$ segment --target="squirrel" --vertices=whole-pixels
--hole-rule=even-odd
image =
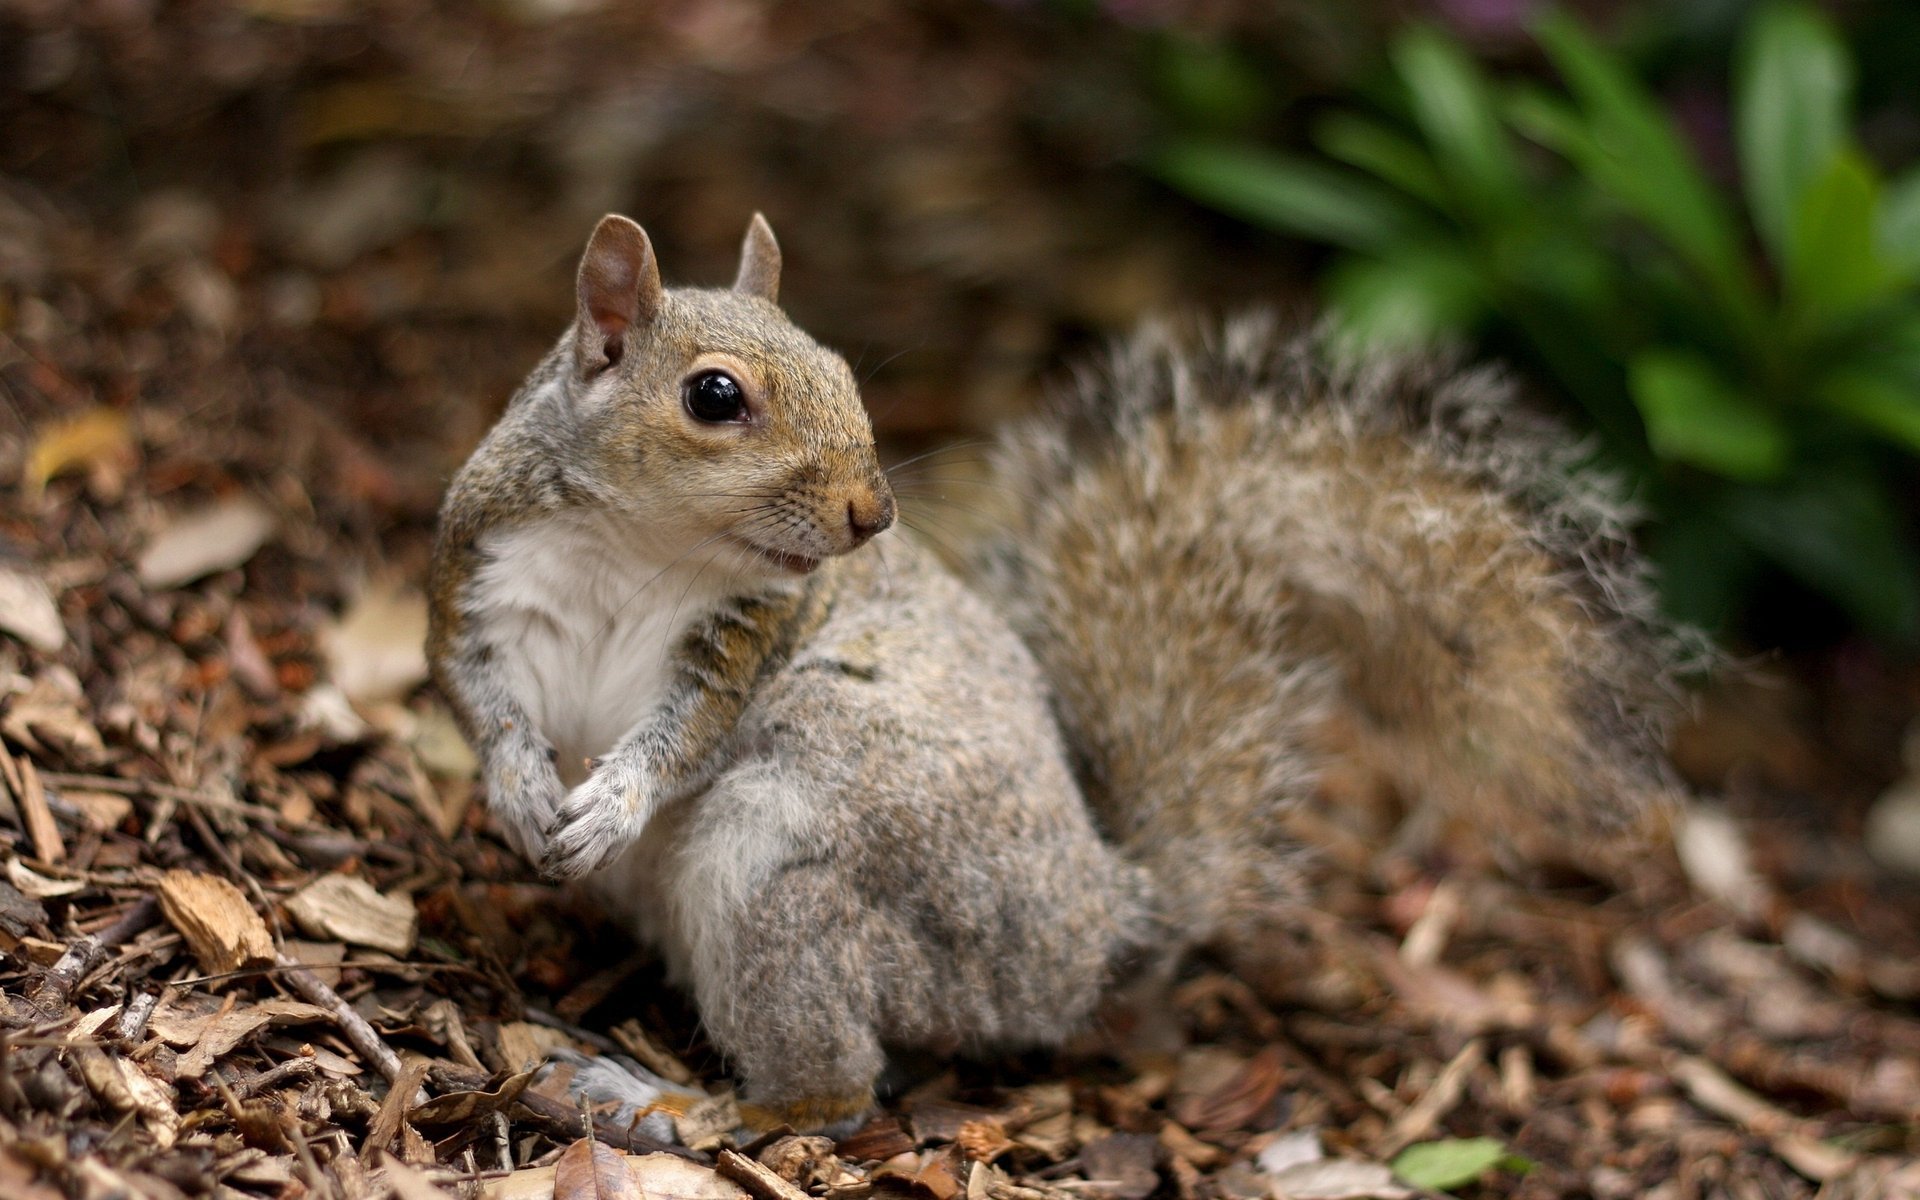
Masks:
[[[1606,481],[1577,463],[1564,432],[1519,410],[1495,375],[1408,364],[1347,367],[1262,318],[1193,339],[1152,327],[1051,411],[1003,432],[993,454],[1001,506],[961,579],[893,524],[897,509],[851,369],[791,323],[777,304],[781,252],[764,219],[754,216],[731,289],[664,288],[648,236],[627,217],[606,216],[594,230],[576,275],[577,316],[452,482],[441,511],[429,586],[432,675],[477,754],[489,807],[516,848],[554,877],[580,879],[660,955],[740,1080],[747,1127],[831,1128],[866,1114],[888,1053],[1059,1046],[1129,981],[1162,981],[1189,950],[1214,946],[1252,961],[1307,891],[1297,819],[1334,773],[1363,770],[1417,813],[1437,813],[1525,854],[1642,829],[1674,793],[1662,741],[1674,708],[1672,654]],[[576,1091],[672,1109],[672,1084],[605,1059],[581,1063]]]

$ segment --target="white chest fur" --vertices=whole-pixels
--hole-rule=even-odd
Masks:
[[[681,636],[720,598],[727,583],[726,573],[695,552],[679,561],[646,552],[644,535],[604,519],[560,517],[498,535],[486,545],[489,561],[476,578],[469,601],[474,618],[485,624],[501,654],[515,697],[556,750],[559,773],[569,788],[586,778],[585,759],[607,752],[659,703],[666,685],[668,657]]]

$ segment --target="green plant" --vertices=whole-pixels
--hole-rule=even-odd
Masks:
[[[1751,18],[1735,54],[1732,115],[1745,217],[1704,168],[1648,88],[1569,16],[1550,14],[1533,31],[1563,86],[1490,77],[1454,39],[1430,27],[1407,30],[1391,46],[1395,114],[1335,110],[1313,128],[1323,159],[1284,155],[1254,145],[1188,137],[1171,140],[1153,160],[1158,175],[1194,198],[1245,220],[1340,247],[1324,285],[1337,335],[1365,348],[1469,339],[1528,363],[1584,411],[1607,458],[1630,473],[1654,521],[1648,535],[1673,612],[1718,629],[1738,619],[1773,568],[1828,596],[1866,630],[1901,646],[1920,642],[1920,562],[1910,502],[1920,441],[1920,170],[1889,183],[1848,133],[1852,62],[1835,29],[1811,6],[1776,2]]]

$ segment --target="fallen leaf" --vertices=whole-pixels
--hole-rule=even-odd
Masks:
[[[1682,817],[1676,832],[1675,848],[1688,877],[1698,891],[1721,902],[1740,916],[1757,917],[1762,913],[1770,891],[1753,867],[1749,850],[1739,825],[1729,813],[1701,804],[1693,804]]]
[[[408,1111],[407,1120],[415,1124],[430,1125],[467,1124],[481,1117],[508,1110],[532,1082],[537,1072],[528,1069],[503,1080],[493,1091],[461,1091],[434,1098]]]
[[[1276,1047],[1268,1046],[1242,1064],[1233,1073],[1205,1092],[1189,1094],[1176,1100],[1173,1111],[1176,1120],[1197,1133],[1222,1132],[1251,1127],[1269,1128],[1271,1111],[1285,1076],[1284,1060]]]
[[[29,499],[39,500],[51,479],[73,471],[113,465],[130,459],[133,451],[131,432],[125,416],[116,410],[96,408],[71,418],[53,423],[39,431],[25,465],[22,484]]]
[[[178,1078],[196,1078],[204,1074],[212,1064],[260,1031],[270,1026],[308,1024],[331,1021],[333,1015],[326,1009],[292,1000],[276,999],[243,1008],[235,1008],[216,1013],[206,1021],[195,1044],[176,1060],[175,1072]]]
[[[117,1112],[138,1114],[160,1149],[169,1149],[177,1136],[180,1118],[174,1107],[171,1089],[147,1075],[131,1060],[118,1056],[111,1056],[97,1048],[82,1045],[71,1050],[71,1059],[89,1088],[103,1105]]]
[[[496,1040],[501,1067],[510,1072],[529,1071],[545,1064],[552,1050],[572,1047],[571,1039],[560,1031],[528,1022],[502,1022],[497,1029]]]
[[[1262,1171],[1275,1175],[1295,1166],[1318,1161],[1326,1157],[1316,1130],[1299,1130],[1282,1135],[1266,1145],[1257,1156],[1257,1164]]]
[[[362,704],[400,698],[426,679],[428,670],[424,649],[427,631],[427,608],[424,596],[414,589],[390,582],[368,585],[335,625],[321,633],[321,642],[332,680],[350,700]]]
[[[623,1157],[605,1144],[589,1138],[583,1138],[570,1145],[555,1163],[553,1200],[642,1200],[643,1194],[626,1169]]]
[[[242,493],[199,509],[175,515],[149,543],[136,562],[136,574],[148,588],[163,589],[180,586],[215,572],[244,564],[266,542],[276,524],[273,514],[255,498]]]
[[[1289,1168],[1273,1176],[1271,1181],[1274,1200],[1405,1200],[1414,1194],[1411,1190],[1395,1182],[1392,1171],[1383,1164],[1347,1159],[1323,1159]]]
[[[184,936],[204,973],[218,975],[274,961],[275,949],[271,933],[238,887],[222,877],[188,870],[171,870],[163,875],[158,886],[159,905],[170,923]]]
[[[64,666],[54,665],[34,678],[24,690],[7,703],[4,719],[0,719],[0,732],[19,746],[54,751],[80,764],[98,763],[106,757],[102,736],[87,715],[89,706],[79,678]]]
[[[49,653],[57,652],[66,643],[66,632],[52,593],[43,578],[15,568],[0,568],[0,629],[31,646]]]
[[[1416,1187],[1432,1190],[1445,1190],[1470,1184],[1508,1158],[1506,1147],[1498,1139],[1482,1137],[1466,1139],[1451,1139],[1422,1143],[1406,1147],[1391,1163],[1393,1174]]]
[[[747,1193],[737,1185],[721,1177],[710,1168],[673,1154],[656,1152],[642,1155],[620,1155],[625,1171],[645,1200],[748,1200]],[[557,1188],[557,1166],[521,1169],[504,1178],[486,1181],[482,1193],[489,1200],[552,1200],[563,1195]]]
[[[406,898],[385,896],[361,879],[346,874],[332,874],[321,877],[286,901],[287,911],[302,928],[315,937],[330,938],[403,955],[411,950],[416,940],[418,917],[414,904]]]

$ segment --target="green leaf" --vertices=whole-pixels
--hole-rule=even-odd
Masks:
[[[1733,388],[1705,357],[1688,350],[1650,350],[1637,355],[1629,363],[1628,387],[1644,420],[1652,447],[1661,459],[1690,463],[1738,480],[1765,480],[1777,476],[1788,464],[1790,445],[1787,433],[1773,414]]]
[[[1157,84],[1166,104],[1194,124],[1219,131],[1240,129],[1255,121],[1271,106],[1274,98],[1266,78],[1231,46],[1179,32],[1169,32],[1155,44],[1154,64]]]
[[[1151,161],[1154,172],[1175,188],[1212,207],[1272,229],[1359,249],[1378,249],[1398,239],[1419,223],[1416,215],[1400,199],[1358,176],[1250,147],[1184,140],[1167,147]]]
[[[1846,142],[1849,95],[1853,82],[1852,65],[1846,49],[1831,22],[1811,6],[1799,3],[1772,3],[1761,10],[1748,27],[1738,52],[1734,90],[1735,132],[1747,197],[1760,236],[1777,261],[1786,261],[1802,199]]]
[[[1326,280],[1325,291],[1337,338],[1347,349],[1363,351],[1398,350],[1425,347],[1469,334],[1484,312],[1484,285],[1472,258],[1454,246],[1399,247],[1390,259],[1353,259],[1339,265]]]
[[[1477,1180],[1489,1170],[1502,1164],[1509,1157],[1503,1143],[1496,1138],[1453,1139],[1417,1144],[1404,1149],[1391,1163],[1393,1173],[1407,1183],[1424,1189],[1441,1190],[1463,1186]]]
[[[1888,269],[1904,281],[1910,281],[1920,274],[1920,169],[1915,169],[1889,184],[1883,192],[1877,234],[1878,246]]]
[[[1717,633],[1731,629],[1742,614],[1744,598],[1755,595],[1755,581],[1764,559],[1731,528],[1708,498],[1692,497],[1671,499],[1663,508],[1663,520],[1648,530],[1648,552],[1655,568],[1663,610],[1676,622]]]
[[[1806,470],[1781,487],[1739,489],[1729,493],[1725,508],[1729,521],[1746,542],[1812,587],[1835,600],[1870,633],[1909,647],[1920,639],[1920,561],[1900,515],[1868,463],[1846,461]]]
[[[1861,369],[1849,369],[1837,373],[1823,384],[1820,397],[1827,405],[1861,425],[1876,432],[1915,454],[1920,454],[1920,380],[1904,379]]]
[[[1350,113],[1334,113],[1317,124],[1315,131],[1315,141],[1328,156],[1370,173],[1396,189],[1438,208],[1446,209],[1449,199],[1443,179],[1426,148],[1376,121]]]
[[[1486,79],[1458,43],[1430,28],[1416,27],[1398,38],[1392,50],[1393,63],[1411,98],[1415,119],[1432,148],[1441,171],[1471,209],[1487,217],[1515,211],[1528,202],[1523,177],[1491,99]]]
[[[1836,154],[1805,193],[1794,217],[1790,256],[1784,262],[1784,288],[1789,301],[1805,313],[1826,320],[1847,316],[1886,293],[1889,279],[1877,252],[1878,181],[1872,166],[1853,151]]]
[[[1628,74],[1624,66],[1594,43],[1574,19],[1556,11],[1540,21],[1536,33],[1579,103],[1584,131],[1535,108],[1534,116],[1548,118],[1552,132],[1572,143],[1554,147],[1572,158],[1589,179],[1657,232],[1718,292],[1723,303],[1737,306],[1740,324],[1751,324],[1758,307],[1742,258],[1738,234],[1726,207],[1692,159],[1684,143],[1648,92]]]

